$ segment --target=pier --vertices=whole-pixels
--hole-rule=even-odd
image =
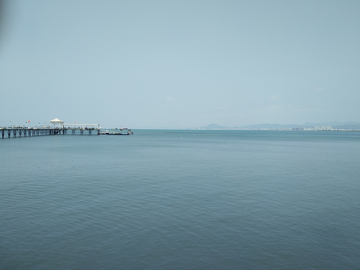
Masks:
[[[134,133],[129,129],[122,129],[120,128],[118,132],[101,131],[101,128],[78,127],[44,128],[31,127],[33,128],[18,127],[0,128],[0,135],[2,139],[6,138],[29,137],[39,136],[62,135],[130,135]]]
[[[0,127],[0,135],[2,139],[6,138],[29,137],[39,136],[62,135],[130,135],[134,133],[129,129],[125,128],[115,129],[120,131],[118,132],[101,131],[101,126],[98,124],[66,124],[62,121],[57,118],[50,121],[51,126],[35,127],[13,126],[7,127]]]
[[[83,135],[85,134],[90,135],[100,135],[100,128],[86,128],[88,127],[83,128],[79,127],[73,128],[64,127],[58,128],[60,127],[50,128],[40,128],[34,127],[30,128],[20,127],[11,127],[7,128],[0,128],[0,134],[1,138],[8,138],[27,137],[38,136],[61,135],[67,135],[65,134],[78,135],[76,134]]]

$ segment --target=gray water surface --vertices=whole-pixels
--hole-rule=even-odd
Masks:
[[[360,132],[288,132],[266,131],[197,131],[135,130],[133,136],[95,136],[65,135],[0,139],[0,269],[360,269],[360,196],[359,172],[360,156]]]

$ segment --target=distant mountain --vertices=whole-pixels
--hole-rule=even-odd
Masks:
[[[359,126],[360,124],[360,123],[352,121],[350,122],[339,122],[335,121],[337,122],[333,122],[317,123],[308,123],[310,122],[305,123],[302,125],[301,126],[307,127],[307,126],[311,127],[316,126],[333,126],[331,127],[335,128],[335,126]]]
[[[335,125],[331,126],[335,129],[360,129],[360,125],[359,123],[357,124],[347,124],[341,125],[343,124]]]
[[[360,123],[352,121],[353,122],[334,122],[316,123],[305,123],[302,125],[300,126],[304,127],[308,127],[323,126],[332,126],[332,128],[337,129],[360,129]]]
[[[296,124],[268,124],[268,123],[252,125],[246,125],[234,127],[229,127],[223,126],[216,124],[212,124],[202,127],[198,128],[204,130],[231,130],[236,129],[240,130],[241,129],[274,129],[297,128],[315,127],[320,126],[331,126],[335,129],[360,129],[360,122],[356,122],[352,121],[354,122],[334,122],[316,123],[312,123],[308,122],[300,125]]]
[[[230,129],[232,128],[222,126],[215,124],[211,124],[203,127],[200,127],[200,129],[209,130],[219,130]]]
[[[272,129],[289,128],[298,128],[302,127],[302,125],[290,124],[285,124],[287,125],[281,124],[259,124],[255,125],[248,125],[237,127],[240,128],[258,129]]]

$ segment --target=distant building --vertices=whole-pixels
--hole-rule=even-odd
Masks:
[[[317,126],[316,128],[315,126],[315,131],[332,131],[335,130],[331,127],[333,126]]]

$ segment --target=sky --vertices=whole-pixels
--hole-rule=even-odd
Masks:
[[[105,127],[154,128],[195,128],[214,123],[219,125],[233,127],[251,124],[301,124],[307,122],[360,121],[360,0],[308,0],[296,1],[266,0],[236,1],[190,0],[102,1],[82,0],[2,0],[0,15],[0,126],[23,125],[30,119],[30,125],[43,124],[56,117],[68,123],[100,124]]]

